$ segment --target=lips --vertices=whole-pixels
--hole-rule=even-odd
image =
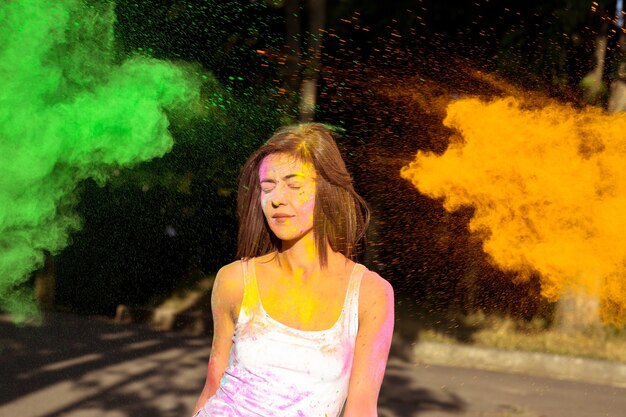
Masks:
[[[271,217],[274,218],[279,219],[293,217],[292,215],[282,214],[275,214]]]

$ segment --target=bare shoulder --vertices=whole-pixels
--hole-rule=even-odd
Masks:
[[[362,317],[372,314],[382,313],[391,309],[393,312],[394,300],[394,292],[393,288],[389,282],[374,271],[367,270],[363,275],[359,292],[359,312]]]
[[[378,299],[383,299],[389,296],[393,297],[393,288],[389,282],[374,271],[368,270],[364,272],[360,290],[366,298],[366,300],[372,301]]]
[[[235,280],[238,275],[241,279],[241,275],[243,272],[243,260],[237,260],[221,267],[218,272],[217,276],[223,280]]]
[[[220,268],[216,276],[212,293],[212,305],[220,304],[228,309],[234,315],[237,308],[241,303],[243,296],[244,289],[243,274],[243,263],[240,259]]]
[[[222,266],[218,272],[216,276],[216,284],[219,280],[219,284],[223,287],[233,288],[239,287],[243,288],[243,260],[238,260],[229,264]]]

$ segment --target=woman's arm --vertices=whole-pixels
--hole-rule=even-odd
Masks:
[[[359,329],[356,339],[354,356],[344,417],[378,417],[377,406],[379,393],[384,375],[390,347],[394,324],[394,294],[393,289],[389,283],[374,272],[368,270],[364,275],[361,285],[359,301]]]
[[[224,374],[229,358],[236,319],[236,307],[240,305],[243,297],[242,266],[241,262],[237,261],[221,268],[217,274],[213,286],[211,297],[211,307],[213,322],[213,339],[205,384],[192,414],[195,414],[216,391]]]

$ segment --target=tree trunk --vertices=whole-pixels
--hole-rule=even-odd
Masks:
[[[51,254],[47,253],[45,257],[44,265],[42,268],[35,272],[34,282],[35,290],[35,299],[40,306],[45,307],[52,307],[55,301],[56,287],[56,274],[55,259]]]
[[[321,53],[322,37],[325,22],[326,6],[326,0],[308,0],[309,12],[309,34],[307,44],[307,63],[304,74],[300,92],[300,120],[303,122],[310,122],[314,120],[314,116],[317,99],[317,86],[319,77]]]
[[[584,77],[582,85],[583,87],[585,101],[589,103],[596,103],[602,91],[603,83],[603,77],[605,62],[607,43],[608,45],[608,36],[607,32],[608,28],[608,23],[603,23],[601,27],[605,28],[596,36],[594,44],[594,69]]]
[[[597,328],[602,326],[600,315],[600,302],[598,290],[599,280],[589,293],[582,290],[567,290],[557,303],[554,319],[554,324],[556,328],[567,331]],[[595,40],[594,61],[594,68],[583,80],[584,96],[587,103],[597,103],[604,87],[603,79],[609,35],[609,29],[613,23],[616,11],[616,0],[608,0],[603,10],[598,11],[600,22]],[[620,33],[618,57],[619,61],[617,79],[611,83],[610,95],[607,109],[612,112],[623,111],[626,107],[626,86],[624,79],[626,68],[622,63],[625,47],[624,43],[626,40],[623,33]],[[621,9],[616,12],[621,13]]]
[[[285,43],[285,52],[284,50],[285,61],[284,70],[282,76],[284,81],[283,85],[286,111],[287,114],[292,114],[292,111],[296,109],[298,102],[297,97],[299,92],[301,81],[300,71],[301,51],[301,13],[299,0],[286,0],[285,5],[286,36]]]
[[[608,105],[608,111],[612,113],[626,111],[626,35],[624,32],[624,26],[623,19],[619,19],[618,15],[618,20],[621,24],[619,32],[617,59],[618,62],[614,80],[611,84]],[[618,14],[622,15],[622,10],[617,10]]]
[[[596,11],[599,21],[598,29],[594,41],[594,67],[583,79],[581,84],[583,89],[584,98],[588,103],[595,104],[597,103],[605,86],[603,80],[609,34],[609,28],[612,22],[612,18],[615,14],[616,2],[613,0],[609,0],[604,8]]]
[[[300,122],[312,122],[314,119],[315,108],[316,104],[317,88],[317,80],[312,77],[310,78],[306,77],[302,82],[300,93]]]
[[[598,328],[602,326],[599,310],[599,297],[597,292],[589,294],[577,291],[568,291],[558,300],[554,318],[554,327],[560,330],[567,331],[587,330],[594,328]]]

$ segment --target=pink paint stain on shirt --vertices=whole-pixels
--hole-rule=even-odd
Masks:
[[[243,308],[236,326],[228,367],[216,395],[208,400],[204,408],[209,416],[239,417],[284,417],[289,416],[316,417],[321,416],[338,417],[346,399],[358,325],[358,296],[361,277],[366,268],[356,265],[351,275],[341,317],[332,328],[320,331],[304,331],[289,327],[273,320],[263,311],[257,291],[252,260],[244,275],[245,289],[244,300],[251,307]],[[230,413],[222,414],[218,411],[227,406],[236,409],[236,414]]]

